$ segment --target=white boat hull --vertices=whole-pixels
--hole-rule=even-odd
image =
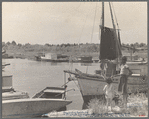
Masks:
[[[30,99],[22,99],[8,100],[2,101],[2,117],[5,118],[16,118],[33,117],[40,116],[42,115],[58,109],[67,105],[71,103],[72,101],[65,100],[61,99],[46,99],[42,98],[32,99],[28,98]]]
[[[104,94],[103,89],[106,84],[107,84],[105,80],[101,75],[97,75],[82,73],[81,71],[77,70],[73,71],[65,70],[64,72],[66,73],[75,75],[78,81],[79,87],[80,87],[80,91],[82,95],[84,102],[83,109],[87,107],[86,106],[91,99],[96,98],[104,98]],[[130,94],[131,93],[143,92],[147,92],[148,90],[148,77],[146,75],[136,74],[131,74],[133,75],[128,78],[127,87],[128,90],[126,91]],[[118,86],[120,78],[120,75],[115,75],[113,79],[113,84],[115,92],[118,92]]]
[[[87,96],[91,95],[89,96],[96,95],[102,95],[104,94],[103,89],[106,84],[107,84],[105,80],[103,78],[99,79],[95,78],[91,78],[79,77],[78,79],[78,83],[80,87],[82,95],[83,96]],[[140,79],[143,77],[139,76],[131,76],[133,77],[129,77],[128,82],[128,93],[142,92],[147,90],[148,86],[147,79],[143,80],[145,79]],[[116,91],[118,90],[118,82],[120,77],[118,76],[119,77],[115,77],[114,80],[113,84],[115,92]]]
[[[89,103],[91,99],[97,98],[99,99],[103,99],[105,98],[104,95],[103,89],[106,84],[107,84],[104,80],[104,79],[87,78],[79,77],[78,79],[78,83],[80,88],[80,92],[81,92],[84,103],[82,107],[84,109],[86,109],[88,104]],[[136,76],[134,77],[130,77],[128,83],[127,90],[128,88],[128,94],[139,92],[147,92],[148,90],[148,78],[147,78],[144,80],[140,80],[140,76]],[[113,83],[114,89],[116,93],[118,90],[118,82],[119,78],[117,77]],[[135,79],[132,79],[133,78]]]

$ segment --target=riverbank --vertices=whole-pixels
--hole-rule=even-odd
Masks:
[[[81,117],[85,118],[90,117],[148,117],[148,96],[143,93],[138,93],[136,94],[132,94],[128,96],[128,98],[127,109],[121,108],[115,105],[113,106],[112,111],[107,111],[105,104],[104,105],[103,101],[99,101],[98,99],[92,99],[88,104],[88,109],[84,110],[71,110],[58,112],[54,111],[46,115],[46,116],[51,117],[74,117],[76,118]]]

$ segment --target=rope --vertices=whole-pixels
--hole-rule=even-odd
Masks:
[[[84,23],[83,28],[80,35],[78,43],[79,45],[80,41],[84,28],[86,22],[89,12],[88,12]]]
[[[95,22],[96,15],[97,7],[97,2],[96,4],[95,13],[94,18],[92,31],[91,40],[91,44],[92,42],[93,34]],[[88,71],[88,67],[87,65],[86,74]],[[89,54],[90,56],[90,51]]]
[[[75,81],[73,79],[74,84],[76,85],[79,90],[81,90],[81,88],[77,85]],[[77,80],[78,80],[78,79],[77,78]]]
[[[71,70],[72,72],[73,66],[73,62],[70,62],[69,60],[69,70]],[[80,8],[81,5],[81,1],[77,8],[72,11],[76,11]],[[73,14],[69,14],[67,17],[71,16]],[[71,61],[73,59],[71,55]],[[73,16],[75,15],[74,13]],[[76,13],[77,12],[75,12],[75,13]]]
[[[97,8],[97,4],[96,2],[96,7],[95,12],[93,25],[91,38],[91,44],[92,42],[93,34],[95,21]]]
[[[80,90],[80,88],[76,83],[74,80],[72,80],[79,90]],[[71,77],[71,74],[69,74],[69,77]],[[78,80],[78,79],[77,78],[77,80]]]
[[[111,4],[114,12],[114,17],[115,15],[116,23],[119,30],[119,26],[117,20],[117,19],[114,8],[113,3]]]

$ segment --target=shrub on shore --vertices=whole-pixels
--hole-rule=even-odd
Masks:
[[[133,94],[128,97],[128,103],[132,103],[136,105],[133,106],[133,105],[130,107],[126,109],[130,112],[131,115],[136,116],[148,116],[148,99],[147,95],[146,95],[143,93],[136,93],[138,94]]]
[[[88,104],[88,108],[92,110],[92,115],[96,115],[101,116],[101,114],[106,114],[107,112],[106,105],[104,100],[100,100],[96,98],[91,100],[90,101]],[[103,115],[102,117],[104,117]]]

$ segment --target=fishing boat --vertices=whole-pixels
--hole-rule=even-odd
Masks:
[[[42,55],[40,58],[38,56],[38,60],[50,62],[69,62],[69,57],[66,55],[59,54],[49,53],[45,53],[43,57]]]
[[[121,46],[120,36],[119,29],[120,28],[116,29],[114,22],[113,15],[111,7],[111,3],[109,2],[110,11],[112,20],[113,28],[109,28],[104,26],[104,2],[102,2],[102,25],[100,25],[101,32],[100,49],[100,63],[103,65],[107,64],[106,65],[104,72],[101,69],[99,74],[92,74],[84,73],[81,71],[77,69],[75,71],[69,70],[64,70],[65,73],[69,74],[69,76],[73,75],[77,78],[79,87],[80,87],[80,91],[82,95],[84,102],[83,108],[86,108],[89,101],[94,98],[99,98],[103,97],[104,91],[103,93],[103,89],[106,84],[105,76],[106,77],[113,77],[113,81],[114,89],[116,92],[118,89],[118,83],[120,78],[119,71],[117,71],[117,67],[120,63],[120,58],[122,57]],[[136,64],[138,65],[137,69],[134,69],[133,73],[128,79],[128,94],[139,92],[146,92],[148,89],[148,79],[147,74],[143,74],[143,70],[138,68],[140,68],[140,65]],[[137,73],[139,69],[140,73]],[[146,64],[145,67],[147,67]]]
[[[30,98],[28,94],[28,93],[15,90],[12,85],[12,75],[5,74],[7,73],[3,71],[2,76],[2,117],[5,118],[20,118],[35,117],[43,115],[55,110],[59,111],[61,109],[66,109],[66,105],[71,104],[69,103],[73,102],[65,99],[67,98],[61,97],[63,93],[65,96],[64,87],[63,89],[62,87],[60,92],[60,88],[45,88],[47,89],[42,92],[42,94],[34,96],[36,97]],[[53,89],[52,92],[52,94],[56,94],[59,95],[55,98],[49,95],[47,95],[46,91],[48,91],[48,89]],[[5,66],[7,65],[2,65]]]

